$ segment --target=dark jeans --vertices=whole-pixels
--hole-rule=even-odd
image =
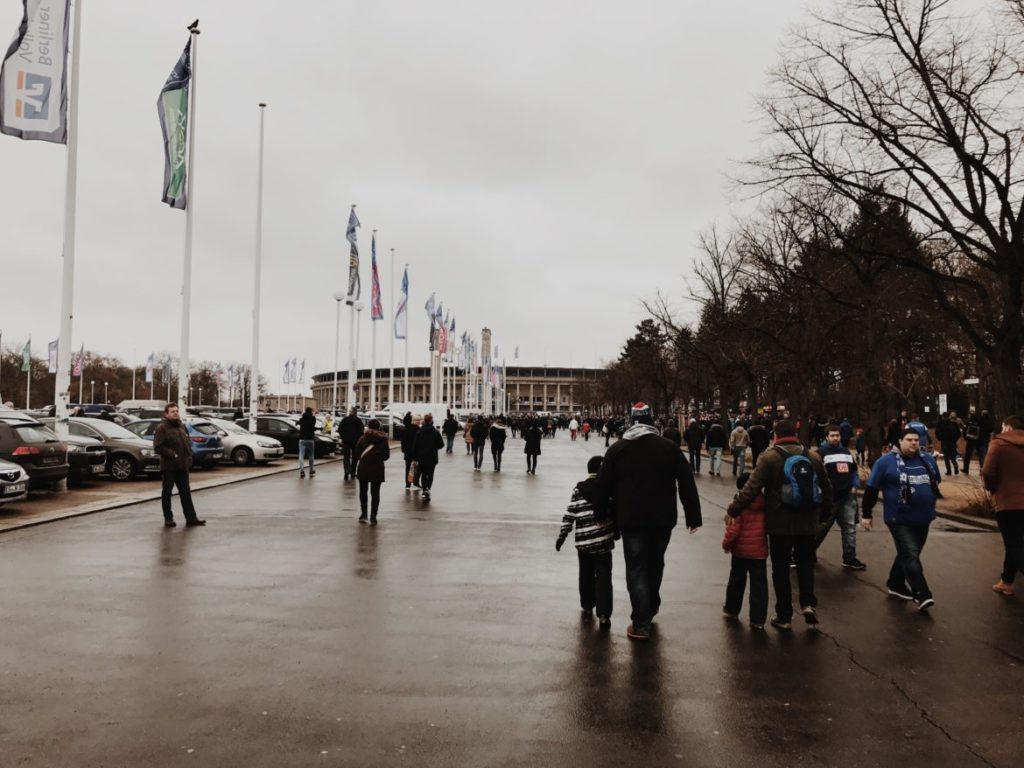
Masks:
[[[763,451],[763,449],[758,449],[752,445],[750,446],[751,456],[751,466],[752,468],[756,467],[757,463],[759,457]]]
[[[537,464],[537,455],[533,454],[526,454],[527,464],[527,471],[535,472]]]
[[[612,569],[612,552],[589,554],[578,551],[579,569],[579,589],[581,606],[583,610],[589,610],[596,607],[596,612],[599,617],[610,617],[613,608]]]
[[[198,518],[192,501],[188,471],[170,470],[162,472],[162,483],[161,504],[165,521],[173,521],[171,503],[172,489],[177,487],[185,519],[189,521]]]
[[[500,471],[503,451],[503,447],[495,449],[497,448],[492,447],[492,457],[494,465],[494,470]]]
[[[370,519],[376,520],[380,502],[380,494],[381,482],[359,479],[359,496],[361,512],[361,518],[365,519],[367,515],[368,495],[368,490],[372,501]]]
[[[946,471],[947,475],[952,472],[959,473],[957,461],[957,448],[956,443],[943,442],[941,448],[943,453]]]
[[[473,446],[471,442],[466,442],[466,453],[469,454],[473,451]]]
[[[481,468],[484,457],[484,443],[473,443],[473,452],[474,468]]]
[[[737,616],[741,610],[748,572],[750,576],[749,617],[751,624],[763,625],[766,621],[768,606],[767,565],[765,559],[750,559],[733,556],[731,560],[731,568],[726,593],[725,610]]]
[[[691,448],[688,448],[689,457],[691,466],[694,472],[700,472],[701,460],[701,452],[700,448],[695,449]]]
[[[446,454],[453,454],[454,439],[454,435],[446,435],[445,440],[446,438]]]
[[[905,590],[908,585],[915,598],[920,599],[932,598],[931,593],[925,578],[920,556],[928,536],[929,524],[918,525],[892,524],[888,526],[896,548],[896,555],[890,573],[887,586],[893,589]]]
[[[769,536],[769,546],[772,564],[772,578],[776,601],[776,616],[780,621],[787,622],[791,621],[793,614],[790,568],[791,563],[796,562],[800,607],[816,607],[817,603],[814,590],[815,546],[815,535],[785,536]]]
[[[1003,539],[1005,551],[1003,570],[1001,578],[1005,583],[1012,584],[1018,572],[1024,573],[1024,510],[1013,510],[997,512],[997,522]]]
[[[420,466],[419,473],[419,482],[423,491],[428,491],[431,489],[436,465],[431,465],[429,466]]]
[[[969,473],[970,464],[975,454],[977,455],[979,466],[983,465],[987,451],[987,444],[976,440],[968,440],[965,444],[965,453],[963,459],[963,470],[965,474]]]
[[[353,463],[352,461],[355,445],[348,445],[342,444],[342,452],[344,468],[344,473],[346,477],[354,475]]]
[[[664,568],[664,555],[672,534],[672,528],[648,528],[622,531],[622,542],[626,571],[626,581],[632,607],[631,618],[634,628],[648,628],[661,605],[660,591]]]

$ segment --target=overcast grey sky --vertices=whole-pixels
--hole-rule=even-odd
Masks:
[[[377,228],[386,315],[392,310],[389,251],[397,249],[396,283],[406,262],[411,273],[410,363],[425,364],[428,326],[422,307],[431,291],[456,314],[459,331],[489,326],[507,359],[518,344],[521,364],[598,365],[614,356],[643,314],[639,301],[662,289],[681,298],[700,230],[732,217],[726,174],[756,150],[760,127],[754,105],[787,27],[803,16],[804,0],[696,2],[689,0],[521,0],[517,4],[475,0],[308,0],[302,3],[255,0],[85,0],[83,20],[76,292],[74,345],[140,362],[153,350],[178,350],[184,214],[161,204],[162,146],[155,105],[158,92],[187,40],[186,24],[200,17],[192,335],[192,358],[248,362],[250,351],[259,100],[267,102],[261,370],[274,387],[287,356],[307,360],[307,375],[332,368],[335,290],[344,286],[348,253],[344,230],[351,202],[359,203],[363,298],[369,301],[370,230]],[[65,148],[0,136],[2,243],[0,253],[0,329],[9,347],[31,335],[38,354],[58,335]],[[5,48],[20,20],[21,2],[2,0],[0,38]],[[389,321],[378,323],[378,365],[387,366]],[[369,315],[364,310],[361,365],[369,365]],[[342,360],[347,346],[347,318],[343,313]]]

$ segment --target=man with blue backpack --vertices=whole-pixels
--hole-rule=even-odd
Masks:
[[[799,588],[800,610],[808,626],[813,628],[818,624],[817,601],[814,593],[815,541],[821,509],[832,509],[832,489],[828,474],[820,458],[808,452],[798,440],[794,423],[787,418],[775,424],[775,445],[761,456],[749,480],[728,508],[725,519],[727,525],[747,508],[758,494],[765,494],[765,525],[769,540],[773,584],[776,597],[776,610],[770,624],[781,630],[791,630],[793,610],[790,564],[795,561]]]

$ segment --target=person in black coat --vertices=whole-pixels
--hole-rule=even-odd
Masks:
[[[422,489],[424,500],[429,501],[430,499],[434,473],[439,460],[438,450],[444,447],[444,439],[434,426],[432,414],[426,414],[423,418],[423,424],[415,439],[413,446],[414,459],[417,463],[420,475],[420,485]]]
[[[410,478],[413,463],[415,459],[415,451],[414,453],[415,442],[420,430],[420,425],[417,420],[413,419],[410,413],[409,421],[405,426],[401,440],[401,446],[405,463],[405,487],[407,491],[414,485],[419,488],[419,480],[418,475]]]
[[[752,424],[748,430],[752,460],[751,467],[756,467],[759,455],[767,449],[771,440],[771,434],[766,426],[759,420]]]
[[[488,433],[488,437],[491,444],[491,450],[494,467],[494,472],[500,472],[502,455],[507,435],[505,423],[503,418],[499,417],[491,427]]]
[[[677,448],[681,448],[682,442],[682,435],[676,425],[675,420],[668,420],[662,432],[662,437],[669,440],[675,444]]]
[[[457,420],[449,411],[445,421],[443,424],[442,429],[446,442],[446,454],[453,454],[454,437],[461,431]]]
[[[527,459],[527,473],[536,475],[537,458],[541,453],[541,444],[543,437],[543,433],[536,421],[529,421],[523,431],[523,436],[525,443],[524,449]]]
[[[611,510],[621,535],[626,568],[627,586],[632,606],[632,623],[626,631],[630,639],[649,639],[651,622],[659,609],[665,552],[678,518],[677,498],[683,505],[686,525],[691,534],[702,526],[700,500],[690,467],[681,451],[669,441],[658,435],[652,424],[650,407],[638,402],[631,412],[633,424],[618,443],[609,448],[597,477],[600,499],[594,509],[602,516],[605,509]]]
[[[316,420],[312,407],[307,407],[299,420],[299,450],[298,461],[300,472],[300,479],[305,477],[304,466],[308,455],[309,474],[311,478],[315,475],[315,440]]]
[[[372,418],[368,423],[368,427],[355,446],[353,471],[359,481],[359,495],[361,511],[359,523],[367,523],[368,494],[373,501],[370,508],[369,525],[377,526],[377,517],[380,501],[380,488],[385,479],[385,463],[390,458],[390,445],[387,435],[381,431],[380,421]]]
[[[472,440],[474,467],[474,471],[479,471],[482,466],[485,444],[489,432],[488,425],[482,417],[474,422],[470,430],[470,436]]]
[[[701,451],[704,438],[704,433],[699,423],[696,419],[692,419],[683,434],[683,438],[687,445],[689,455],[690,463],[695,474],[700,474],[701,461],[702,455]]]
[[[354,475],[352,455],[356,444],[363,433],[364,427],[362,420],[358,417],[356,408],[352,408],[349,414],[341,420],[338,429],[342,444],[342,450],[344,462],[344,479],[349,480]]]

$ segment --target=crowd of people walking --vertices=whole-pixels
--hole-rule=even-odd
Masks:
[[[483,471],[488,444],[493,473],[501,473],[508,436],[522,439],[526,473],[535,477],[544,442],[567,430],[571,442],[595,433],[605,437],[605,454],[588,456],[586,477],[574,486],[555,542],[558,550],[575,529],[580,607],[604,629],[610,626],[612,611],[612,552],[621,541],[631,612],[627,635],[634,640],[648,639],[660,606],[665,557],[682,503],[686,530],[695,534],[703,524],[697,483],[707,454],[707,477],[721,478],[727,449],[737,491],[725,514],[722,549],[732,557],[723,610],[729,621],[738,619],[749,581],[749,622],[758,631],[768,624],[789,632],[795,612],[813,629],[819,621],[815,581],[817,554],[834,526],[839,528],[843,568],[861,572],[869,566],[858,558],[857,530],[872,531],[877,503],[896,550],[885,582],[888,594],[926,612],[936,604],[921,559],[942,493],[941,457],[946,475],[969,474],[972,460],[978,458],[983,485],[990,494],[1004,545],[1003,567],[992,589],[1003,596],[1013,596],[1015,576],[1024,572],[1024,420],[1013,415],[1003,420],[998,433],[987,410],[961,421],[954,412],[942,414],[933,432],[915,414],[902,413],[885,427],[883,449],[868,469],[864,433],[847,418],[799,422],[788,417],[695,415],[679,425],[674,419],[655,421],[648,405],[636,403],[627,418],[470,416],[464,424],[449,411],[439,431],[431,414],[405,416],[400,443],[405,489],[430,502],[441,451],[453,456],[456,437],[462,436],[476,472]],[[354,409],[337,423],[345,481],[357,480],[361,524],[377,525],[391,444],[378,419],[363,420]],[[164,478],[161,502],[166,526],[175,526],[171,506],[172,489],[178,488],[187,526],[206,525],[195,510],[188,482],[192,448],[174,404],[168,405],[154,441]],[[299,478],[314,477],[315,414],[309,407],[299,420]],[[768,620],[768,560],[776,604]],[[796,574],[797,602],[794,608],[791,572]]]

